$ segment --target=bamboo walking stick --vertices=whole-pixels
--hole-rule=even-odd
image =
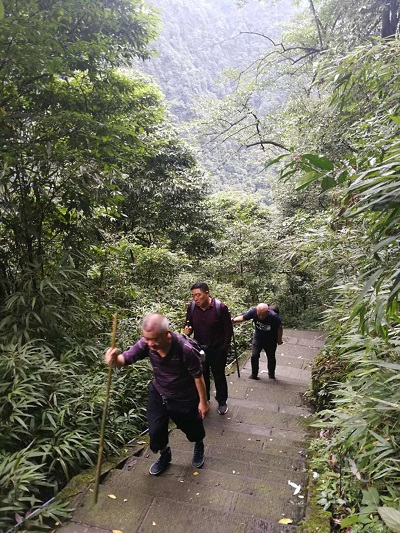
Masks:
[[[112,371],[112,365],[109,363],[105,403],[104,402],[101,426],[99,444],[98,457],[96,471],[96,476],[94,492],[94,502],[96,505],[98,498],[99,484],[100,478],[104,439],[106,420],[108,408],[110,394]],[[117,313],[114,313],[113,318],[113,323],[111,337],[111,348],[115,348],[116,342],[117,320]]]

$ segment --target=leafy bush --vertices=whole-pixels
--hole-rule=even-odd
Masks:
[[[76,358],[77,353],[66,352],[59,362],[55,359],[50,348],[40,341],[31,341],[23,345],[1,345],[0,373],[3,377],[0,387],[0,395],[3,399],[0,409],[0,502],[0,527],[8,528],[20,517],[30,513],[47,498],[54,495],[71,477],[81,470],[95,464],[97,458],[100,422],[105,398],[106,375],[101,365],[101,353],[96,363],[88,365],[94,346],[80,347],[78,352],[86,354],[86,361]],[[145,428],[145,401],[150,373],[148,366],[142,363],[134,369],[115,371],[104,444],[106,454],[115,454],[122,445]],[[59,516],[59,509],[53,503],[54,513]],[[38,527],[42,518],[38,515],[35,522]]]

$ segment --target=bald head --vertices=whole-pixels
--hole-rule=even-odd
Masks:
[[[269,308],[268,304],[264,303],[260,303],[259,305],[258,303],[256,310],[257,310],[257,314],[259,317],[259,318],[263,319],[267,317],[269,312]]]

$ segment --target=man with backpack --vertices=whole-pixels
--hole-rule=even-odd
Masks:
[[[195,443],[192,464],[196,468],[201,468],[204,463],[204,445],[203,441],[205,434],[203,420],[209,410],[206,394],[206,388],[202,373],[201,358],[198,350],[185,337],[170,331],[166,317],[157,313],[151,313],[144,318],[142,324],[142,338],[130,348],[122,353],[116,348],[109,348],[105,355],[105,362],[119,367],[132,364],[142,359],[149,358],[154,371],[154,379],[149,385],[149,391],[147,407],[147,413],[151,450],[155,453],[160,452],[160,458],[151,465],[149,472],[153,475],[158,475],[166,469],[172,458],[170,448],[168,444],[168,423],[170,419],[184,432],[188,440]]]
[[[232,319],[233,324],[249,320],[252,320],[255,328],[252,345],[251,362],[252,372],[249,378],[258,380],[259,364],[260,354],[263,348],[267,356],[269,379],[275,379],[276,359],[276,353],[277,345],[283,344],[282,337],[283,333],[282,322],[278,313],[272,310],[273,307],[278,310],[277,306],[268,306],[268,304],[260,303],[256,307],[252,308],[247,312]]]
[[[192,302],[188,305],[186,317],[185,334],[190,335],[194,331],[194,338],[201,346],[205,353],[205,360],[203,364],[203,372],[207,395],[207,399],[210,400],[210,371],[212,372],[216,389],[216,399],[218,403],[218,413],[223,416],[228,410],[227,402],[228,390],[225,372],[228,352],[230,346],[233,330],[230,314],[227,306],[222,302],[210,296],[208,284],[202,282],[194,284],[191,288]]]

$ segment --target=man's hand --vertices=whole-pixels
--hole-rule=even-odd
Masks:
[[[202,417],[202,419],[204,419],[210,409],[208,401],[202,402],[201,400],[199,403],[198,410]]]
[[[109,348],[106,352],[104,358],[104,360],[106,364],[110,364],[114,366],[122,366],[124,363],[120,360],[124,358],[121,355],[120,359],[118,356],[122,353],[116,348]]]
[[[277,343],[278,345],[282,345],[283,344],[283,340],[278,340]]]
[[[192,334],[193,330],[192,326],[190,326],[186,325],[184,329],[184,333],[188,336],[190,336]]]

